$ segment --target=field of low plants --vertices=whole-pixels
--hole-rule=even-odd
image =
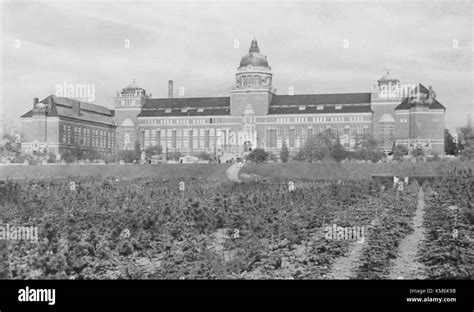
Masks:
[[[329,174],[323,179],[291,179],[271,178],[241,183],[225,182],[181,173],[181,178],[160,177],[127,179],[105,178],[100,176],[49,179],[7,180],[0,184],[0,225],[38,227],[38,240],[0,240],[0,278],[19,279],[324,279],[334,275],[334,265],[349,254],[357,242],[351,239],[326,236],[325,229],[332,226],[341,228],[364,227],[364,241],[350,278],[365,279],[388,279],[392,264],[399,252],[400,242],[413,231],[412,219],[416,209],[420,187],[416,181],[403,185],[403,190],[369,179],[331,179]],[[423,188],[427,197],[424,222],[426,237],[419,252],[427,278],[472,278],[473,267],[472,222],[473,170],[458,169],[447,172],[434,170],[444,177]],[[209,171],[208,178],[218,173]]]
[[[76,178],[73,191],[69,179],[49,181],[7,182],[0,188],[0,218],[3,224],[39,227],[39,241],[4,241],[8,246],[3,251],[8,263],[3,266],[9,278],[16,279],[58,278],[63,279],[134,279],[282,278],[322,278],[329,270],[334,260],[347,252],[352,241],[324,239],[324,227],[328,225],[367,227],[370,242],[373,231],[378,231],[391,221],[392,210],[398,214],[415,199],[417,185],[410,185],[397,198],[395,190],[383,190],[374,183],[338,183],[294,182],[294,190],[290,191],[288,181],[236,183],[222,183],[194,180],[177,180],[139,179],[131,181],[117,181],[113,179]],[[403,225],[393,225],[393,231],[402,231]],[[381,261],[391,256],[381,252]],[[377,239],[393,240],[391,235]],[[382,225],[371,223],[378,218]],[[365,261],[375,261],[370,257]]]
[[[474,275],[474,172],[470,169],[454,171],[432,185],[426,186],[430,191],[426,193],[427,205],[424,223],[427,232],[425,241],[420,252],[421,261],[426,268],[427,278],[436,279],[472,279]]]

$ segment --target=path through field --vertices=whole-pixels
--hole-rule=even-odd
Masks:
[[[326,279],[342,279],[346,280],[356,276],[355,271],[360,265],[359,259],[363,248],[365,244],[366,238],[364,242],[355,242],[350,245],[347,255],[338,258],[332,265],[331,270],[328,274],[323,277]]]
[[[226,174],[229,180],[236,182],[241,182],[241,180],[239,178],[239,173],[240,169],[244,166],[244,163],[240,162],[236,162],[230,167],[226,170]]]
[[[416,260],[418,249],[425,236],[424,232],[423,221],[425,203],[424,198],[424,190],[420,187],[418,198],[418,204],[416,213],[413,219],[413,224],[414,232],[403,239],[399,247],[399,251],[397,259],[395,259],[393,266],[389,275],[389,279],[423,279],[423,266]]]

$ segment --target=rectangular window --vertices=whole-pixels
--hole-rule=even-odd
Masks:
[[[295,129],[289,129],[289,134],[288,132],[289,140],[289,146],[290,148],[294,148],[295,146]]]
[[[156,130],[152,129],[154,130],[151,130],[151,132],[150,145],[153,146],[156,144]]]
[[[150,130],[146,129],[144,132],[144,147],[147,148],[150,146]]]
[[[268,132],[268,136],[267,140],[268,140],[267,146],[270,148],[273,148],[277,146],[277,130],[275,129],[269,129]]]
[[[210,130],[205,130],[205,133],[204,138],[205,136],[204,142],[204,146],[205,148],[209,148],[210,146]]]
[[[176,130],[172,130],[171,137],[172,143],[171,141],[172,148],[176,148],[177,146],[177,132]]]
[[[156,145],[160,145],[161,132],[160,130],[156,130]]]
[[[196,130],[196,140],[197,148],[200,148],[203,144],[201,143],[202,137],[202,133],[201,135],[200,130],[202,131],[202,129],[197,129]]]

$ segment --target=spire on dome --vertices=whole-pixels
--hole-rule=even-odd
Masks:
[[[383,76],[382,77],[381,79],[389,79],[390,74],[390,70],[389,68],[385,68],[384,71],[385,72],[387,73]]]
[[[254,36],[254,38],[251,43],[251,48],[250,46],[249,52],[255,52],[259,53],[260,52],[259,49],[257,41]]]

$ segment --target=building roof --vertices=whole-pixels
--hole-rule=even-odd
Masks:
[[[173,98],[151,99],[146,100],[138,117],[157,117],[162,116],[166,117],[181,116],[207,116],[226,115],[230,115],[230,97],[201,97],[199,98]]]
[[[411,104],[411,100],[415,98],[415,96],[411,96],[404,99],[395,109],[396,110],[408,110],[414,104]],[[429,109],[432,110],[446,110],[446,108],[433,97],[431,103],[425,102],[427,106],[429,103]],[[432,90],[428,89],[421,84],[419,84],[419,92],[428,96]]]
[[[98,105],[67,98],[50,95],[38,103],[48,104],[51,100],[51,108],[48,114],[49,117],[63,117],[85,121],[111,125],[115,126],[114,113],[106,107]],[[22,118],[28,118],[33,116],[34,113],[33,109],[20,117]],[[78,114],[78,108],[80,108],[80,114]]]
[[[273,96],[269,109],[269,114],[315,114],[338,113],[357,113],[372,112],[371,105],[371,93],[344,93],[342,94],[315,94],[293,95],[277,95]]]
[[[258,67],[265,67],[269,68],[269,65],[266,56],[260,54],[260,51],[256,39],[253,39],[251,43],[251,47],[249,48],[249,52],[241,58],[240,67],[245,67],[250,65]]]

